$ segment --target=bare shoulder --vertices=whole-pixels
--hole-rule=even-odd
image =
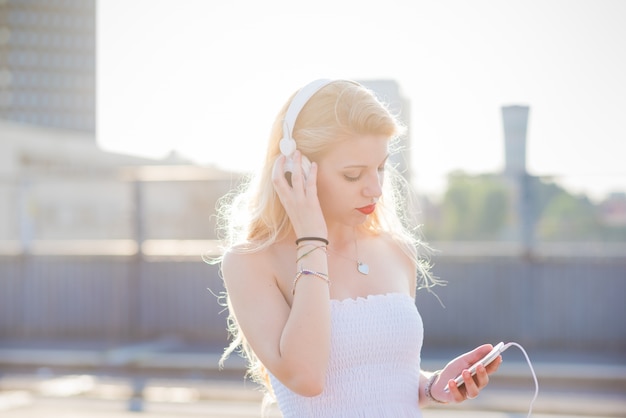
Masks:
[[[416,258],[416,248],[409,243],[396,238],[389,233],[383,231],[378,237],[380,238],[381,244],[393,252],[393,254],[397,256],[399,260],[402,260],[410,265],[414,265]]]
[[[249,251],[238,248],[234,248],[226,252],[222,260],[221,267],[224,280],[227,287],[235,286],[245,284],[249,281],[253,283],[265,280],[270,280],[273,276],[273,272],[270,251],[266,249],[255,251]]]
[[[248,265],[261,263],[266,257],[267,250],[252,251],[241,248],[234,248],[226,251],[222,260],[222,269],[229,269],[248,266]]]
[[[287,302],[286,285],[280,278],[284,278],[289,273],[285,273],[284,251],[280,251],[281,244],[273,244],[264,249],[252,251],[243,250],[236,248],[227,252],[222,259],[221,269],[225,287],[233,304],[237,306],[237,300],[246,303],[253,301],[255,306],[269,304],[282,304]],[[293,257],[286,257],[291,261]],[[289,266],[294,266],[290,261]]]
[[[409,243],[397,239],[388,233],[382,233],[380,237],[383,245],[389,250],[388,258],[393,261],[395,266],[402,271],[402,277],[405,277],[408,283],[408,287],[413,295],[417,282],[417,253],[416,248]]]

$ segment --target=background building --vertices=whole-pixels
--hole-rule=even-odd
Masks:
[[[372,90],[382,102],[387,104],[393,114],[397,115],[400,120],[405,126],[407,130],[402,140],[400,152],[394,153],[390,158],[390,161],[409,182],[411,178],[411,158],[410,154],[411,144],[410,117],[410,103],[408,99],[403,96],[398,82],[394,80],[388,80],[379,79],[375,80],[359,80],[357,81]]]
[[[135,243],[150,240],[209,240],[215,238],[215,220],[212,216],[217,200],[229,191],[240,178],[239,174],[227,172],[211,167],[195,166],[173,154],[160,161],[101,151],[97,146],[92,134],[74,131],[25,125],[0,120],[0,244],[0,251],[34,253],[44,244],[60,246],[77,239],[78,251],[85,251],[85,241],[101,241],[92,251],[98,252],[107,239],[110,245],[119,248],[120,240],[132,241],[130,252]]]
[[[14,1],[0,0],[0,118],[18,122],[94,133],[96,125],[95,118],[96,88],[96,0],[65,1],[61,0],[37,1]]]

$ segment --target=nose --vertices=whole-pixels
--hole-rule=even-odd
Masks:
[[[363,190],[363,193],[366,197],[378,199],[382,195],[382,191],[383,173],[376,170],[374,173],[368,176],[368,181],[367,181]]]

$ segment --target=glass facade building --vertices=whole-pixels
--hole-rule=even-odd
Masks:
[[[0,118],[21,123],[95,133],[96,120],[96,0],[0,0]]]

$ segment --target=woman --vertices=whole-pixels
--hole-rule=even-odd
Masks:
[[[435,284],[419,251],[422,247],[403,220],[397,174],[389,164],[390,147],[403,131],[402,126],[372,92],[357,83],[344,80],[317,80],[302,88],[283,108],[274,123],[264,166],[256,181],[221,210],[222,222],[227,232],[227,248],[221,261],[230,315],[229,322],[234,339],[225,356],[239,346],[249,362],[249,373],[273,394],[284,417],[421,417],[420,408],[432,402],[459,402],[477,396],[501,362],[501,357],[472,377],[466,369],[492,349],[488,343],[451,361],[443,370],[433,373],[420,369],[420,354],[423,336],[422,322],[415,305],[415,293],[418,286],[427,288]],[[464,383],[457,387],[452,380],[464,371]]]

